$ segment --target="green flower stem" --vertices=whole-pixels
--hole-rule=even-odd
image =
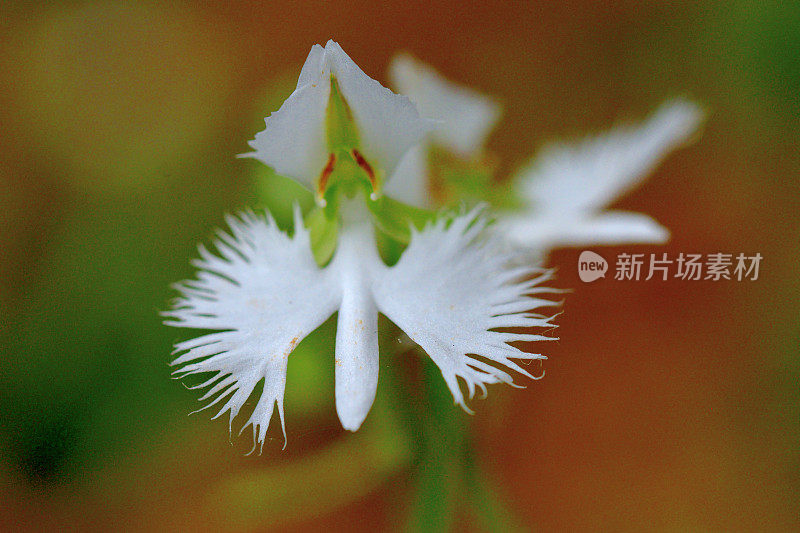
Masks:
[[[266,525],[279,526],[294,520],[331,511],[337,507],[365,497],[409,466],[413,459],[413,444],[388,398],[378,398],[373,409],[372,421],[359,431],[345,436],[321,448],[287,462],[276,462],[235,472],[210,487],[205,505],[221,521],[210,528],[253,530]]]
[[[425,356],[424,360],[423,401],[417,402],[418,410],[411,422],[421,427],[420,435],[420,456],[416,474],[417,484],[410,505],[405,527],[407,531],[452,531],[458,512],[463,511],[475,517],[484,531],[523,531],[522,523],[506,505],[495,487],[476,462],[475,455],[469,433],[468,419],[454,403],[452,396],[443,382],[438,367]]]
[[[523,522],[508,505],[497,487],[488,476],[484,473],[476,462],[471,445],[464,448],[463,464],[467,489],[466,491],[467,503],[481,530],[509,532],[527,531],[531,529],[523,527]]]
[[[420,461],[418,466],[417,485],[410,507],[410,514],[405,526],[408,531],[448,531],[452,529],[458,509],[458,494],[463,484],[460,461],[466,441],[466,424],[454,406],[452,397],[441,381],[441,376],[436,366],[430,361],[424,359],[424,390],[422,410],[417,420],[421,425]]]

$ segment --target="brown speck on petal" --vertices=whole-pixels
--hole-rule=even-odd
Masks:
[[[284,353],[284,357],[288,357],[293,351],[299,342],[300,336],[299,334],[298,336],[296,336],[291,340],[287,349]]]

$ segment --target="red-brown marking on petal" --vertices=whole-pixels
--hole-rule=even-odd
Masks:
[[[319,179],[318,184],[319,193],[321,194],[325,192],[327,186],[327,182],[330,176],[334,169],[335,165],[336,157],[334,153],[331,153],[329,157],[328,161],[321,174]]]
[[[370,181],[374,190],[376,187],[376,182],[374,170],[372,168],[363,156],[357,149],[353,149],[352,154],[358,166],[362,168],[367,174]]]

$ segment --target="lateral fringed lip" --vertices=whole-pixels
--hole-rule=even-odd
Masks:
[[[510,266],[507,256],[498,252],[496,239],[486,236],[486,222],[479,207],[450,219],[442,218],[413,233],[410,244],[397,263],[389,268],[378,256],[371,224],[356,217],[342,228],[340,245],[329,265],[321,268],[315,263],[299,209],[295,210],[295,231],[292,237],[280,231],[270,216],[247,213],[227,219],[231,230],[216,238],[218,255],[207,251],[196,264],[200,270],[194,280],[177,285],[182,299],[166,314],[168,325],[211,331],[199,337],[175,345],[174,377],[214,374],[193,388],[207,389],[201,399],[210,403],[200,410],[222,405],[214,418],[229,412],[229,427],[261,380],[265,387],[244,427],[253,426],[255,443],[262,445],[276,405],[284,434],[283,401],[288,357],[302,338],[339,310],[335,351],[337,411],[345,429],[357,431],[370,409],[377,385],[377,315],[381,311],[426,352],[439,367],[456,403],[471,413],[466,401],[492,383],[516,384],[510,372],[537,379],[516,361],[546,359],[543,355],[526,353],[512,343],[549,340],[548,336],[510,331],[514,328],[553,328],[552,318],[535,312],[553,303],[541,296],[552,291],[541,284],[552,280],[548,270]]]

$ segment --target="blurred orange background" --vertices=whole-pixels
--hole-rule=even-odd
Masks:
[[[186,418],[196,398],[170,379],[167,364],[176,333],[160,326],[158,314],[172,295],[168,284],[187,275],[196,243],[207,239],[226,213],[260,202],[254,185],[258,163],[234,159],[288,92],[311,45],[335,38],[367,74],[386,84],[386,67],[394,52],[409,51],[453,80],[499,98],[505,117],[488,143],[508,174],[548,141],[602,131],[621,119],[641,119],[669,96],[686,95],[708,108],[709,117],[700,141],[670,156],[643,185],[616,205],[650,214],[673,232],[668,246],[604,248],[599,253],[760,253],[764,257],[758,281],[579,282],[575,268],[580,250],[558,250],[548,262],[559,270],[558,286],[574,288],[558,320],[560,341],[547,346],[546,378],[522,390],[494,387],[470,420],[482,464],[520,517],[535,530],[797,530],[800,526],[800,376],[797,263],[800,240],[800,5],[792,3],[561,2],[557,3],[351,2],[86,2],[5,3],[0,9],[0,285],[1,529],[14,530],[57,528],[149,530],[360,530],[393,529],[405,508],[416,475],[409,449],[374,412],[358,434],[343,433],[334,414],[331,369],[321,370],[319,389],[287,386],[288,449],[277,438],[260,457],[243,457],[247,442],[230,448],[223,422],[202,414]]]

